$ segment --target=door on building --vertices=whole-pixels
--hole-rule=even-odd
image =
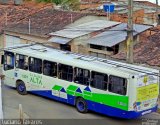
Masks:
[[[67,44],[60,44],[60,49],[66,51],[71,51],[71,46]]]
[[[13,46],[17,44],[18,44],[22,43],[20,42],[20,38],[15,36],[8,35],[4,36],[6,37],[5,42],[5,47]]]

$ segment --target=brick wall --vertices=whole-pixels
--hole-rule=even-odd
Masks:
[[[143,17],[144,19],[144,9],[142,9],[140,10],[134,11],[133,16],[133,22],[136,23],[143,23],[144,21]],[[128,19],[128,15],[127,14],[123,14],[113,13],[115,14],[111,14],[111,20],[120,22],[124,22],[127,23]]]

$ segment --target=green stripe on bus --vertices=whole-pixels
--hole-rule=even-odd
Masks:
[[[126,96],[110,95],[108,94],[103,94],[93,93],[85,91],[83,91],[83,94],[78,93],[80,94],[75,93],[75,96],[80,96],[87,100],[95,102],[109,106],[121,109],[127,111],[128,111],[128,97]],[[71,93],[66,93],[69,94]],[[73,95],[72,93],[71,95]]]
[[[75,95],[75,93],[78,88],[77,86],[71,85],[67,88],[67,94],[74,95]]]
[[[56,85],[52,88],[52,90],[56,90],[59,91],[64,87]]]
[[[90,96],[85,96],[84,94],[84,98],[89,100],[92,101],[99,103],[103,103],[102,104],[118,108],[124,110],[126,110],[127,112],[128,108],[128,97],[126,96],[120,96],[114,95],[104,94],[92,93],[92,96],[88,97]]]

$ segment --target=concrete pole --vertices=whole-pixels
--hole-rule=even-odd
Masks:
[[[159,9],[158,0],[156,0],[156,21],[157,25],[160,25],[159,16],[158,18],[158,13]]]
[[[31,20],[29,18],[29,24],[28,22],[29,25],[28,26],[29,30],[28,31],[30,35],[31,31]]]
[[[128,0],[128,21],[127,30],[128,28],[127,33],[127,59],[126,59],[128,63],[133,63],[133,0]]]
[[[2,102],[2,91],[1,86],[2,88],[1,83],[1,76],[0,78],[0,119],[3,119],[3,115]]]

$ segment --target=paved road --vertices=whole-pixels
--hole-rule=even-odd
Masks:
[[[5,86],[4,85],[2,90],[3,96],[3,103],[4,117],[7,118],[12,118],[17,115],[15,111],[14,110],[18,109],[18,105],[21,104],[22,104],[23,108],[23,111],[32,119],[87,119],[91,122],[97,123],[98,124],[103,121],[104,122],[108,124],[106,125],[141,125],[145,122],[149,122],[144,118],[156,119],[160,119],[160,115],[159,115],[156,113],[144,116],[144,117],[137,120],[125,120],[114,118],[109,117],[91,112],[84,114],[79,113],[75,108],[75,107],[68,105],[55,101],[47,99],[31,94],[30,94],[23,96],[18,94],[16,90],[10,88]],[[81,120],[76,120],[77,124],[82,122],[83,121],[79,122]],[[160,120],[159,123],[153,125],[160,125]],[[62,120],[60,121],[64,121],[64,122],[66,121]]]

